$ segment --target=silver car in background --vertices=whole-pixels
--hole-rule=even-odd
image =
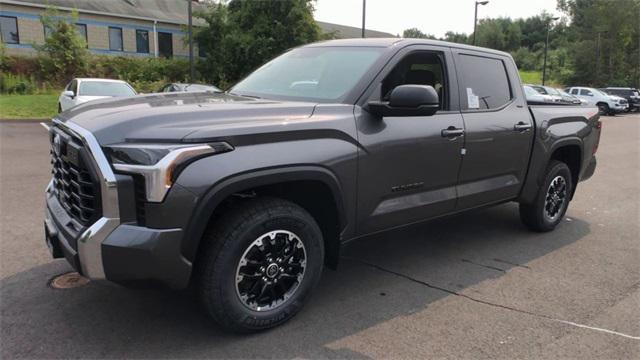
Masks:
[[[93,78],[75,78],[64,89],[59,97],[58,106],[58,112],[63,112],[77,105],[93,100],[114,97],[122,97],[133,96],[137,94],[131,85],[124,81],[120,80]]]

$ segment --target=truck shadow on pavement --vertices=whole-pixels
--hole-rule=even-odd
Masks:
[[[331,343],[391,319],[423,310],[431,303],[452,294],[407,279],[414,279],[453,292],[459,292],[480,282],[501,276],[515,268],[525,271],[535,271],[535,266],[527,263],[581,239],[589,233],[589,224],[578,219],[563,222],[554,232],[542,234],[529,232],[520,224],[516,204],[505,204],[355,241],[345,246],[342,253],[343,258],[338,271],[326,270],[320,285],[307,305],[298,316],[283,326],[263,333],[245,336],[225,334],[206,318],[190,291],[131,290],[105,282],[92,282],[83,287],[64,290],[53,289],[46,285],[50,278],[71,269],[62,261],[54,261],[4,279],[0,282],[2,358],[67,358],[74,357],[111,358],[134,357],[157,358],[292,358],[358,358],[364,355],[342,348],[332,348]]]

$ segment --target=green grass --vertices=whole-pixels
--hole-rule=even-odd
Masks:
[[[542,81],[542,72],[538,71],[527,71],[521,70],[519,71],[522,82],[522,83],[527,84],[540,84]]]
[[[0,95],[0,119],[51,119],[57,112],[57,106],[58,94],[50,94],[48,95]]]

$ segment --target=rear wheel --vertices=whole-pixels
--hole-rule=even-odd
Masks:
[[[539,188],[538,193],[533,203],[529,204],[520,203],[520,216],[523,223],[530,229],[535,231],[544,232],[553,230],[561,221],[567,210],[573,188],[572,177],[570,169],[565,163],[556,160],[552,160],[547,169],[543,186]]]
[[[212,225],[204,239],[206,248],[199,262],[199,290],[200,298],[208,314],[222,327],[235,332],[252,332],[274,327],[287,321],[299,311],[320,278],[323,265],[324,252],[322,234],[317,224],[308,212],[295,204],[284,200],[272,198],[264,198],[251,200],[222,217]]]

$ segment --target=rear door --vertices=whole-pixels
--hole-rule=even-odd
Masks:
[[[533,121],[529,113],[517,71],[511,58],[502,55],[464,50],[454,50],[456,66],[460,87],[460,104],[465,130],[464,153],[457,188],[458,198],[457,209],[465,209],[513,198],[518,195],[526,175],[533,138]]]

